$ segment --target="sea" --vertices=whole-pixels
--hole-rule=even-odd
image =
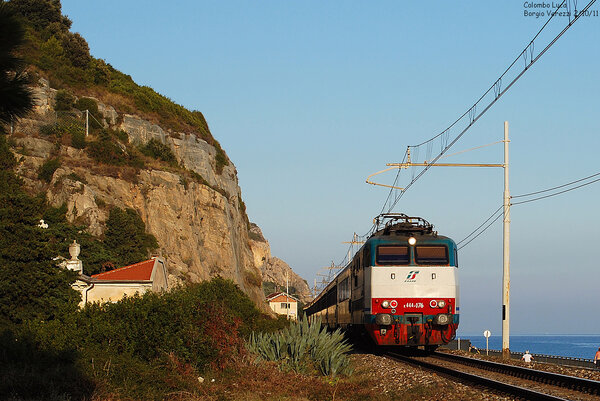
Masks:
[[[516,352],[523,352],[527,350],[533,354],[551,355],[558,356],[588,359],[593,359],[594,355],[600,346],[600,335],[510,335],[510,350]],[[486,338],[481,335],[470,335],[459,336],[463,339],[469,339],[473,345],[482,350],[486,350]],[[489,337],[489,349],[500,350],[502,347],[502,335],[493,335]]]

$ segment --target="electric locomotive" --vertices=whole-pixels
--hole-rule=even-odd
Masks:
[[[382,214],[375,219],[376,230],[366,241],[348,264],[305,309],[305,313],[312,319],[320,317],[322,323],[333,329],[339,327],[355,335],[368,335],[377,346],[422,346],[430,350],[447,343],[455,337],[459,321],[458,270],[457,247],[452,239],[437,234],[430,223],[419,217],[410,217],[404,214]]]

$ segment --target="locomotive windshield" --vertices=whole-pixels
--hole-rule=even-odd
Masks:
[[[409,265],[409,250],[408,246],[378,246],[377,248],[376,265]]]
[[[415,246],[415,263],[422,265],[448,265],[448,252],[446,246]]]

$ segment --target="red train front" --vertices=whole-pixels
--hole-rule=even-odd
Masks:
[[[378,217],[379,222],[383,220],[383,228],[371,235],[352,260],[305,310],[306,314],[312,318],[320,317],[322,322],[332,328],[340,327],[354,334],[367,334],[377,346],[422,346],[432,349],[453,339],[459,324],[459,309],[457,269],[458,265],[456,244],[450,238],[438,235],[431,224],[422,219],[401,214],[386,214]]]

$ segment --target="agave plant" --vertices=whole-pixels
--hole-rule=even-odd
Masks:
[[[252,333],[247,344],[248,350],[257,356],[257,360],[278,361],[283,369],[290,369],[297,372],[309,370],[309,363],[317,367],[322,374],[328,376],[335,376],[339,374],[351,374],[347,354],[352,350],[351,346],[346,342],[342,333],[339,329],[330,334],[321,324],[320,318],[310,323],[306,317],[301,320],[293,323],[285,329],[276,333],[267,334],[263,333]]]

